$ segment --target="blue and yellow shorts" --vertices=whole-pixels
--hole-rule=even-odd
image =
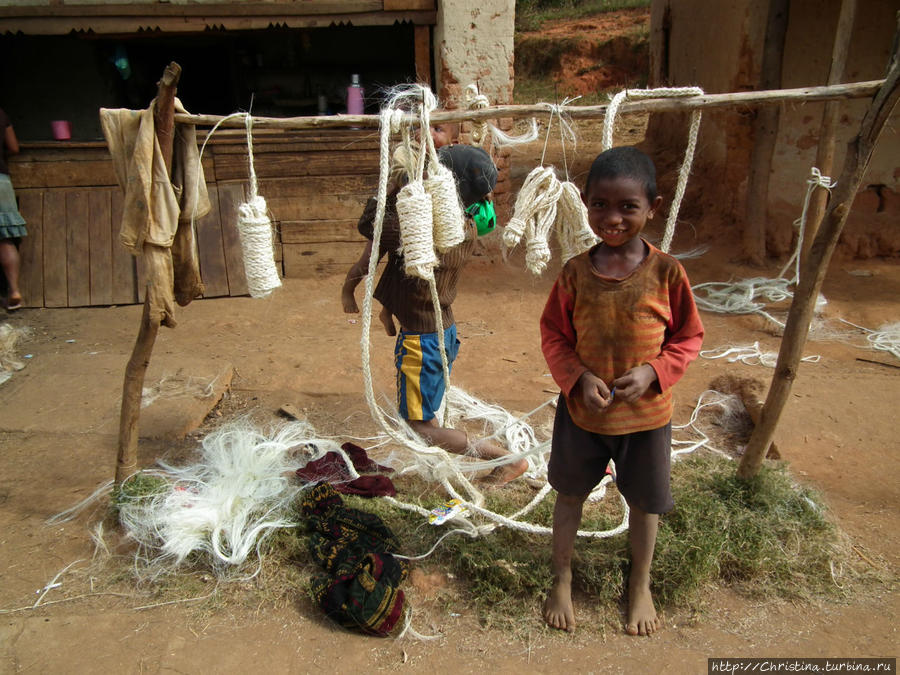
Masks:
[[[397,369],[397,392],[399,413],[405,419],[427,421],[434,417],[442,402],[445,390],[445,385],[437,332],[423,333],[408,332],[401,330],[398,336],[395,347],[395,365]],[[458,352],[460,343],[458,338],[455,324],[444,330],[444,338],[448,364],[451,369]]]

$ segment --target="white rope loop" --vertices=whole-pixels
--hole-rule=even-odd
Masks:
[[[679,173],[678,179],[667,219],[663,238],[659,249],[668,253],[673,238],[678,215],[685,191],[695,152],[702,114],[699,108],[692,112],[687,144]],[[628,99],[666,98],[696,96],[701,96],[705,93],[700,87],[680,87],[676,88],[659,88],[643,90],[623,90],[616,94],[608,107],[604,121],[602,140],[602,151],[609,150],[613,145],[613,134],[617,112],[621,103]]]
[[[811,197],[817,186],[830,192],[836,184],[830,177],[822,175],[818,167],[811,167],[810,176],[807,180],[807,189],[804,198],[801,216],[793,224],[798,232],[798,240],[794,252],[779,273],[779,278],[783,278],[788,268],[794,263],[795,265],[794,276],[790,283],[795,284],[799,283],[800,273],[800,252],[803,247],[809,207]]]

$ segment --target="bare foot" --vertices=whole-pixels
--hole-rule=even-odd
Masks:
[[[659,630],[661,623],[657,615],[650,590],[649,585],[642,583],[633,584],[629,583],[629,590],[627,620],[625,626],[625,632],[630,635],[648,636]]]
[[[481,480],[483,483],[495,486],[500,486],[505,485],[522,475],[528,468],[528,464],[526,460],[522,459],[517,461],[502,465],[497,467]]]
[[[576,626],[573,603],[571,597],[571,571],[567,577],[555,579],[543,606],[543,615],[547,625],[553,628],[570,632],[574,631]]]
[[[396,336],[396,329],[391,312],[384,306],[379,314],[379,318],[389,336]]]
[[[342,287],[341,296],[343,311],[348,314],[359,313],[359,309],[355,298],[354,291],[357,284],[346,281]]]

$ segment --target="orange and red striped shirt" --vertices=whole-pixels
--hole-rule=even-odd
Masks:
[[[671,420],[673,408],[671,389],[700,350],[704,332],[686,273],[678,260],[647,243],[649,254],[632,273],[621,280],[603,276],[592,266],[590,250],[568,261],[551,291],[540,321],[543,352],[553,377],[565,396],[573,422],[586,430],[607,435],[620,435],[659,428]],[[631,403],[616,399],[601,414],[587,410],[578,396],[569,396],[581,375],[588,370],[611,386],[612,381],[630,369],[648,363],[659,378],[638,401]]]

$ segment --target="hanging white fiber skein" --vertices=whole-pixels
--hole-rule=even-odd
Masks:
[[[434,267],[438,264],[434,246],[432,196],[426,192],[423,180],[426,149],[420,144],[416,175],[410,177],[410,182],[398,192],[396,202],[401,242],[401,250],[404,260],[404,270],[407,275],[429,280],[434,280]],[[421,133],[430,137],[430,129],[424,124],[428,119],[427,107],[435,108],[433,95],[423,86],[423,102],[420,108],[420,116],[423,122]]]
[[[553,227],[557,214],[557,203],[562,193],[562,185],[558,179],[553,168],[540,166],[535,168],[526,178],[516,200],[513,216],[504,231],[503,238],[505,247],[512,248],[525,236],[526,242],[526,264],[529,270],[539,275],[551,258],[548,242],[549,231]]]
[[[599,240],[589,225],[587,208],[582,200],[579,189],[571,181],[566,181],[561,184],[562,192],[558,201],[555,227],[561,250],[562,263],[565,264],[568,260],[593,247]]]
[[[265,200],[258,192],[257,178],[254,167],[251,135],[252,117],[246,113],[245,119],[249,160],[250,188],[250,201],[239,205],[237,227],[241,244],[245,274],[250,295],[255,298],[267,297],[275,288],[281,287],[282,283],[275,265],[273,228],[269,218]]]
[[[422,105],[421,133],[425,142],[421,144],[423,154],[427,149],[429,160],[428,177],[424,182],[425,191],[432,199],[433,234],[434,244],[438,251],[444,252],[462,243],[465,238],[465,216],[462,208],[453,173],[439,161],[430,130],[430,112],[432,103],[436,108],[436,101],[429,90]]]

